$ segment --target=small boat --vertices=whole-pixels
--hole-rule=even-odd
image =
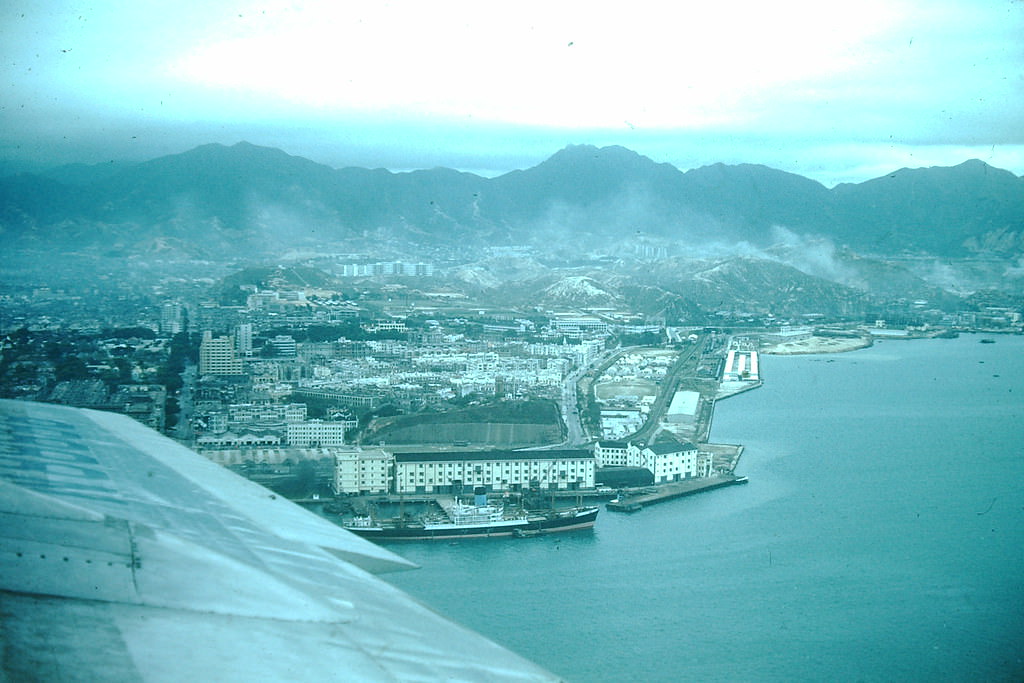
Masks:
[[[637,502],[625,502],[615,499],[606,504],[606,507],[610,510],[618,512],[632,513],[640,511],[642,509],[642,505]]]
[[[523,538],[539,536],[547,532],[542,529],[524,529],[518,528],[513,531],[515,537]]]

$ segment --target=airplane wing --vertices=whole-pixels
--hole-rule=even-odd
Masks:
[[[0,680],[165,681],[171,680],[522,681],[551,681],[559,678],[472,631],[452,623],[374,575],[415,566],[387,550],[366,541],[232,473],[129,418],[118,414],[0,399]]]

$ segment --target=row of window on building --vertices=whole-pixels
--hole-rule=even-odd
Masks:
[[[593,452],[586,450],[443,452],[392,454],[383,450],[350,450],[336,453],[334,489],[338,494],[460,494],[480,486],[491,492],[511,492],[532,489],[563,490],[582,490],[595,488],[598,468],[611,466],[638,467],[650,470],[657,484],[712,475],[712,454],[701,452],[691,443],[677,443],[640,446],[629,443],[599,442]]]
[[[341,277],[365,277],[394,275],[410,277],[410,276],[431,277],[435,274],[435,267],[432,263],[386,262],[378,262],[376,263],[347,263],[339,264],[336,271]]]
[[[495,451],[448,453],[409,453],[391,454],[381,450],[362,451],[355,450],[336,454],[335,489],[336,493],[389,493],[404,494],[427,493],[460,493],[482,487],[491,492],[518,491],[533,488],[572,490],[588,489],[595,487],[595,467],[593,454],[586,450],[556,451]]]

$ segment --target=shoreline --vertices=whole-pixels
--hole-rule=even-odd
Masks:
[[[813,336],[796,340],[781,342],[760,348],[760,353],[770,355],[802,355],[851,352],[873,346],[874,340],[869,337],[832,337]]]

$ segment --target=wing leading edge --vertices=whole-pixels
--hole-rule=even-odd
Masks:
[[[415,566],[214,464],[125,416],[49,405],[3,400],[0,406],[0,632],[3,671],[10,677],[77,679],[179,680],[189,673],[204,679],[296,680],[337,676],[350,680],[558,680],[553,675],[475,633],[448,621],[371,574]]]

